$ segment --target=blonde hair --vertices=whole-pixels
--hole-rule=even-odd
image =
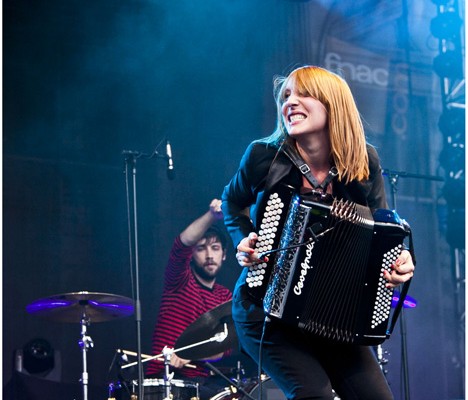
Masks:
[[[274,94],[277,107],[277,125],[275,131],[264,140],[268,143],[280,144],[294,141],[289,136],[283,121],[281,109],[285,99],[285,89],[288,85],[304,96],[310,96],[320,101],[326,108],[328,115],[328,122],[331,150],[330,158],[338,170],[338,179],[347,183],[353,180],[363,181],[369,177],[368,155],[364,130],[361,118],[348,84],[338,75],[322,68],[314,66],[303,66],[292,71],[288,76],[274,78]]]

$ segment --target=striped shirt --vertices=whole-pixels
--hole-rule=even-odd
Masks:
[[[178,236],[175,240],[170,254],[164,277],[164,287],[159,311],[152,339],[152,355],[162,354],[163,347],[174,348],[175,343],[184,330],[201,315],[226,301],[231,300],[233,294],[225,287],[216,283],[212,288],[208,288],[201,284],[195,277],[190,266],[190,262],[192,258],[193,247],[184,245]],[[197,369],[187,368],[182,368],[177,372],[187,378],[208,376],[208,372],[205,368],[197,366]],[[146,371],[146,376],[162,376],[164,369],[163,361],[149,361]],[[196,362],[189,362],[195,365]]]

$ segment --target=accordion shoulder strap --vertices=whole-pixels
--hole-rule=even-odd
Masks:
[[[320,184],[315,177],[311,172],[310,168],[300,156],[296,150],[289,145],[284,145],[282,148],[283,151],[292,162],[298,168],[314,189],[320,189],[324,192],[326,192],[328,186],[331,182],[338,172],[335,166],[331,167],[327,176]]]

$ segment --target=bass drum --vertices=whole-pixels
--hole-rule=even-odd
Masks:
[[[262,400],[287,400],[283,393],[269,377],[266,377],[262,382],[261,388],[262,392]],[[238,391],[235,392],[232,388],[225,388],[224,390],[213,397],[209,400],[252,400],[247,396]],[[247,385],[244,385],[243,389],[255,400],[260,398],[260,385],[256,382],[252,382]]]

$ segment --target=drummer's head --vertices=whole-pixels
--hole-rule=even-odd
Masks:
[[[197,275],[204,280],[209,281],[214,281],[226,257],[227,238],[223,231],[218,226],[214,225],[208,229],[202,239],[200,239],[194,247],[191,262],[192,268]]]

